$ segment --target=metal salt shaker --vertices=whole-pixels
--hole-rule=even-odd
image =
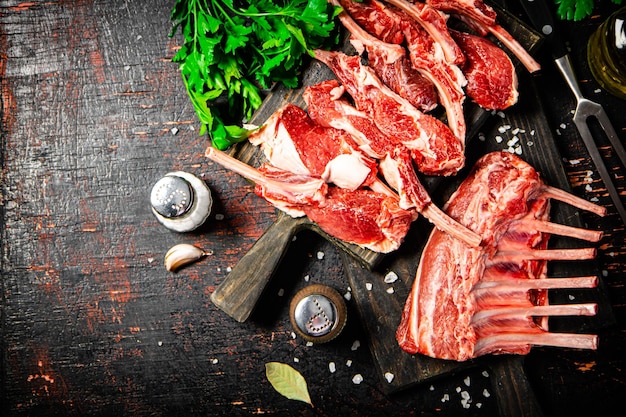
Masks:
[[[212,204],[211,192],[206,183],[194,175],[183,171],[175,171],[167,174],[155,183],[152,189],[150,199],[152,211],[160,223],[169,229],[178,232],[187,232],[195,230],[203,224],[210,215]]]
[[[335,290],[328,286],[320,284],[314,284],[301,289],[293,298],[290,305],[290,321],[296,333],[305,340],[314,343],[322,343],[330,341],[339,335],[345,326],[347,319],[347,308],[343,297]]]

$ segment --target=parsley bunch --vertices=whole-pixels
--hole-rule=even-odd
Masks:
[[[171,20],[175,23],[169,35],[174,36],[180,27],[185,42],[173,59],[179,66],[184,84],[201,124],[200,134],[209,133],[214,147],[224,149],[235,143],[246,139],[251,131],[240,126],[241,122],[249,119],[262,102],[264,90],[279,82],[290,88],[298,87],[298,76],[305,57],[315,49],[338,44],[339,35],[334,21],[339,11],[326,0],[178,0],[171,11]]]
[[[568,20],[579,21],[591,15],[593,10],[594,0],[554,0],[557,5],[558,5],[557,14],[561,20]],[[623,0],[610,0],[615,4],[621,4]]]

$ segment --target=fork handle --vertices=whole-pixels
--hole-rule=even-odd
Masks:
[[[569,55],[567,54],[555,59],[554,61],[557,67],[578,101],[582,100],[584,97],[576,80],[576,75]]]
[[[568,53],[567,49],[553,18],[553,13],[546,0],[519,0],[522,6],[536,30],[540,32],[544,36],[545,42],[550,49],[554,59],[560,58],[564,56]]]

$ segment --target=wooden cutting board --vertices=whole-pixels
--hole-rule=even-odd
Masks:
[[[371,270],[381,262],[386,255],[335,239],[324,232],[307,218],[294,219],[279,211],[277,220],[258,240],[212,294],[211,299],[216,306],[238,321],[242,322],[248,319],[277,267],[285,254],[294,235],[305,228],[315,231],[333,243],[366,269]],[[314,60],[303,73],[301,89],[288,89],[281,85],[276,86],[265,99],[249,123],[261,125],[278,109],[287,103],[291,103],[306,109],[303,93],[305,87],[334,77],[333,73],[326,65]],[[529,49],[537,45],[541,37],[514,17],[502,11],[502,25],[509,28],[511,34]],[[467,137],[474,137],[491,114],[472,103],[467,102],[465,113],[467,127]],[[228,152],[238,159],[252,166],[258,166],[266,159],[258,147],[252,146],[248,141],[231,148]],[[355,53],[346,36],[342,50],[350,54]],[[430,182],[435,183],[439,179],[433,178]]]

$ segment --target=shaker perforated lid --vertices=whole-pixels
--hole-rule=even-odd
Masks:
[[[328,286],[320,284],[315,284],[306,287],[301,290],[293,297],[290,307],[290,319],[296,333],[306,340],[311,342],[318,343],[328,342],[338,336],[343,329],[347,320],[347,309],[344,300],[338,292],[332,288]]]
[[[151,194],[151,205],[157,213],[167,218],[171,218],[178,217],[188,212],[193,202],[194,197],[194,193],[192,188],[188,181],[181,177],[176,175],[167,175],[162,178],[153,186]]]

